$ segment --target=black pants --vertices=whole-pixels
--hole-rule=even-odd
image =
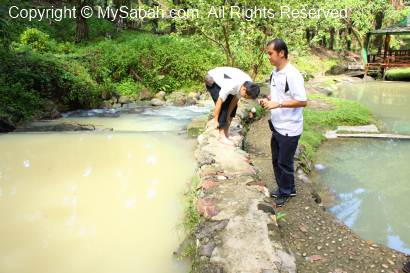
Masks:
[[[269,119],[269,125],[272,132],[271,142],[272,162],[273,167],[276,181],[278,186],[279,193],[283,195],[289,195],[294,192],[296,192],[294,178],[294,157],[300,136],[286,136],[281,134],[276,131]]]
[[[227,98],[223,103],[221,109],[218,120],[220,129],[226,128],[228,124],[227,122],[228,110],[230,104],[234,96],[230,94]],[[214,85],[210,86],[210,87],[206,85],[207,90],[209,91],[214,103],[216,103],[219,97],[219,93],[221,89],[221,87],[215,83],[212,84]],[[232,119],[236,114],[237,107],[236,105],[231,114]]]

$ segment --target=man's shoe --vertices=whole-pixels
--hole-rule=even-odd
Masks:
[[[273,198],[277,198],[282,195],[280,194],[279,190],[277,190],[275,191],[270,194],[272,198],[273,196]],[[296,195],[296,191],[292,192],[289,196],[291,197],[295,197]]]
[[[406,262],[402,270],[404,271],[402,272],[410,273],[410,260]]]
[[[277,197],[275,201],[277,207],[282,207],[290,198],[290,196],[283,196],[281,195]]]

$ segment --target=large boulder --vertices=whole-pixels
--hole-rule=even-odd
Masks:
[[[196,100],[199,100],[200,98],[200,94],[196,92],[191,92],[188,94],[188,98],[192,98]]]
[[[131,98],[127,96],[121,96],[118,101],[119,104],[124,104],[132,102]]]
[[[155,94],[155,98],[159,99],[163,101],[165,100],[166,93],[163,91],[159,91],[159,92]]]
[[[175,106],[184,106],[186,103],[187,99],[185,93],[176,91],[178,92],[174,92],[167,96],[166,99],[169,103]]]
[[[152,98],[151,92],[146,88],[145,88],[140,91],[138,99],[141,100],[148,100]]]
[[[200,94],[195,92],[191,92],[187,95],[186,104],[189,105],[196,105],[198,101],[200,98]]]
[[[165,102],[164,101],[157,98],[153,98],[150,103],[151,103],[152,106],[163,106]]]
[[[340,65],[335,65],[331,67],[329,71],[326,71],[326,74],[334,75],[338,75],[346,73],[348,70],[348,69],[347,65],[339,64]]]

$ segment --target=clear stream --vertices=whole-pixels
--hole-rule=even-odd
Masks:
[[[98,118],[99,110],[72,113],[57,122],[71,120],[114,128],[114,132],[15,133],[0,135],[0,234],[0,272],[15,273],[75,273],[94,272],[105,273],[120,272],[169,273],[189,271],[189,261],[179,261],[173,255],[184,235],[181,226],[183,211],[182,195],[194,172],[193,141],[189,141],[181,131],[193,117],[207,113],[210,108],[186,107],[165,107],[158,109],[144,109],[140,114],[122,114],[118,117]]]
[[[410,141],[357,139],[345,139],[343,140],[330,140],[323,144],[316,155],[315,162],[322,165],[313,175],[313,179],[326,186],[335,194],[338,200],[331,210],[338,218],[364,238],[382,244],[410,255]],[[404,134],[410,134],[410,83],[398,82],[374,82],[346,85],[337,92],[335,96],[356,100],[367,106],[383,123],[383,131]]]

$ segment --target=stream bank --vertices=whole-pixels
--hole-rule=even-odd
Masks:
[[[331,195],[310,180],[309,174],[313,167],[312,154],[324,139],[324,129],[337,125],[363,125],[373,122],[369,112],[359,104],[327,97],[335,90],[337,84],[347,82],[359,82],[363,80],[342,75],[316,78],[306,84],[309,93],[314,95],[310,99],[308,109],[320,113],[325,117],[309,117],[308,135],[303,142],[307,147],[300,145],[296,155],[296,180],[298,196],[291,199],[284,208],[276,209],[271,199],[263,196],[264,185],[272,191],[275,187],[271,162],[269,141],[271,133],[267,125],[267,113],[259,120],[249,125],[245,141],[242,146],[242,137],[237,140],[237,147],[243,147],[246,152],[238,149],[237,153],[246,156],[241,159],[249,162],[256,173],[252,175],[246,174],[230,177],[216,160],[218,154],[223,154],[232,159],[239,154],[229,154],[225,147],[218,148],[206,156],[201,153],[197,157],[200,181],[198,196],[198,210],[202,216],[196,231],[196,263],[193,272],[322,272],[327,273],[400,272],[403,263],[407,258],[405,254],[363,239],[328,212],[325,204],[330,202]],[[258,217],[258,202],[271,205],[276,214],[286,214],[276,227],[274,222]],[[208,123],[205,133],[198,138],[198,150],[203,152],[211,145],[216,146],[212,139],[211,125]],[[261,252],[268,255],[270,259],[265,260],[259,251],[254,251],[254,243],[261,239],[267,247]],[[235,230],[235,219],[245,220],[244,215],[251,218],[241,225],[242,234]],[[279,257],[278,253],[285,253],[288,266],[280,269],[281,260],[274,261]],[[243,185],[256,185],[255,189],[260,194],[251,196],[248,192],[252,188]],[[234,137],[244,131],[234,129]],[[236,126],[243,123],[240,119],[236,119]],[[261,221],[261,225],[255,225],[255,221]],[[270,239],[270,244],[265,242],[266,237]],[[265,224],[268,228],[268,235],[265,231]]]
[[[297,269],[299,273],[325,272],[341,273],[346,272],[350,273],[377,272],[401,272],[401,267],[406,258],[404,254],[373,242],[363,240],[327,210],[323,203],[328,202],[329,195],[312,182],[301,167],[302,154],[299,154],[296,179],[297,197],[293,198],[282,208],[277,210],[286,213],[285,220],[280,222],[279,233],[283,243],[291,252],[295,253]],[[271,190],[276,187],[271,162],[269,142],[271,133],[267,125],[268,116],[264,116],[261,120],[257,121],[251,125],[247,138],[248,151],[254,164],[259,169],[262,180],[266,181],[267,187]]]

